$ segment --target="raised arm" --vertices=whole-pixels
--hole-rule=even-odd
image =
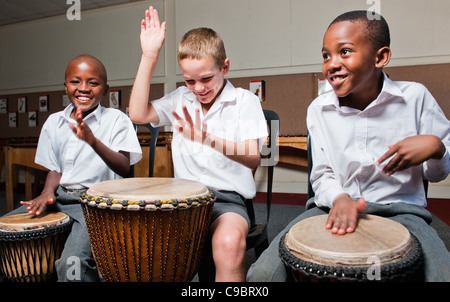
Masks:
[[[165,22],[160,23],[160,22],[157,10],[150,6],[148,10],[145,11],[145,17],[141,22],[141,30],[140,37],[142,52],[140,64],[137,73],[130,98],[129,111],[130,118],[133,122],[141,124],[151,122],[158,122],[159,119],[152,105],[148,103],[151,81],[165,37],[166,26]]]

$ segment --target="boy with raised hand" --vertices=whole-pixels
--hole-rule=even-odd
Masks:
[[[210,229],[214,262],[216,270],[216,281],[245,281],[246,268],[245,263],[246,239],[250,223],[243,200],[255,197],[256,189],[251,170],[258,166],[260,159],[260,151],[267,137],[267,126],[259,100],[254,94],[247,90],[236,88],[224,78],[228,74],[230,61],[226,56],[223,41],[217,33],[207,28],[197,28],[186,33],[179,44],[178,59],[186,85],[177,89],[158,100],[149,101],[149,89],[152,77],[165,36],[165,22],[160,23],[157,11],[151,6],[141,24],[141,36],[142,57],[130,99],[130,118],[137,123],[151,123],[156,127],[167,125],[174,125],[175,129],[173,136],[172,149],[175,177],[184,178],[197,181],[209,187],[216,194]]]

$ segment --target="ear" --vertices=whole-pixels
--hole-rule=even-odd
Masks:
[[[67,86],[66,82],[64,82],[64,86],[66,94],[68,93],[67,90]]]
[[[391,56],[391,52],[390,48],[386,46],[378,50],[376,54],[376,59],[375,66],[378,68],[382,68],[386,66],[390,62]]]
[[[230,62],[229,58],[226,58],[223,65],[222,72],[223,76],[226,76],[228,74],[230,67]]]

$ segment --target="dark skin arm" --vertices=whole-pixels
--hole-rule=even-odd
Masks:
[[[47,205],[53,204],[56,200],[55,193],[59,185],[62,174],[54,171],[50,171],[47,175],[43,191],[39,196],[32,200],[28,201],[21,201],[20,203],[23,205],[28,205],[27,209],[29,214],[33,214],[40,215]]]
[[[382,170],[387,175],[391,175],[398,171],[404,170],[410,167],[418,165],[429,159],[441,159],[445,153],[445,146],[439,138],[433,135],[419,135],[406,138],[394,145],[389,146],[389,150],[378,159],[377,164],[378,166],[392,156],[393,157]],[[333,233],[342,235],[347,233],[351,233],[355,230],[359,212],[364,210],[366,203],[364,199],[360,199],[357,201],[352,200],[348,195],[340,195],[333,203],[333,207],[330,211],[326,224],[326,228],[331,229]]]
[[[78,122],[78,126],[76,127],[70,124],[69,124],[72,129],[76,135],[90,145],[94,150],[103,160],[111,170],[123,177],[127,176],[130,168],[129,153],[121,151],[117,152],[110,149],[94,136],[87,124],[83,121],[82,117],[82,113],[80,109],[77,109],[74,119]]]

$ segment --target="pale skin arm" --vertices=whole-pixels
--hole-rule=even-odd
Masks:
[[[117,152],[110,149],[94,136],[87,124],[83,121],[82,116],[82,112],[78,108],[75,114],[75,119],[78,123],[77,128],[71,124],[69,124],[76,136],[83,140],[91,146],[94,150],[103,160],[110,169],[123,177],[127,176],[130,168],[129,153],[121,151]]]
[[[195,112],[195,124],[188,112],[186,106],[183,106],[184,119],[178,115],[175,111],[171,111],[178,123],[174,125],[175,129],[181,133],[187,139],[193,140],[208,146],[223,154],[228,158],[237,162],[251,169],[255,169],[258,165],[260,161],[260,157],[258,140],[255,139],[247,140],[241,143],[232,142],[207,133],[207,124],[205,123],[201,124],[200,119],[200,113],[198,109]]]
[[[130,118],[133,122],[141,124],[152,122],[158,122],[159,119],[152,105],[148,102],[149,98],[151,80],[158,60],[159,54],[165,39],[166,26],[165,22],[160,23],[160,22],[157,10],[150,6],[148,10],[145,11],[145,17],[141,22],[141,30],[140,37],[142,52],[140,64],[138,70],[130,98],[129,113]]]

